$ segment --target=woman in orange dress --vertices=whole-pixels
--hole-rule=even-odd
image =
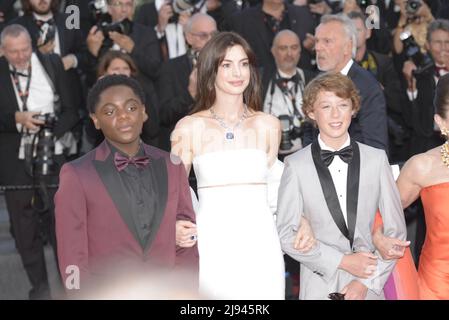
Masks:
[[[441,146],[414,156],[406,162],[397,181],[403,207],[406,208],[420,196],[424,208],[426,224],[426,238],[421,253],[418,269],[419,299],[449,299],[449,140]],[[436,90],[434,102],[436,114],[434,118],[441,131],[442,135],[448,138],[449,128],[449,74],[439,79]],[[385,248],[392,247],[395,240],[381,236],[378,239],[378,249],[382,252]],[[390,255],[395,259],[399,256]]]

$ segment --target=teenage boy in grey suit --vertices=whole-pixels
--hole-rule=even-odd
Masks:
[[[327,73],[319,76],[308,85],[304,93],[303,108],[304,114],[317,125],[320,133],[317,141],[285,159],[285,167],[279,190],[277,224],[283,250],[292,257],[302,263],[300,279],[301,286],[299,299],[327,299],[330,293],[341,293],[345,299],[384,299],[383,287],[394,266],[394,261],[384,261],[376,251],[371,238],[371,232],[376,212],[379,208],[384,222],[384,233],[404,240],[406,236],[406,228],[400,200],[385,152],[357,142],[348,135],[348,128],[360,105],[360,98],[352,81],[339,73]],[[301,216],[305,217],[310,224],[317,244],[307,252],[296,250],[294,245]]]

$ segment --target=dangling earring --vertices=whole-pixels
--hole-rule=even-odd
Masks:
[[[449,137],[449,130],[445,128],[441,128],[441,134],[447,141]]]

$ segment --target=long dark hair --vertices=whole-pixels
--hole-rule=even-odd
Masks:
[[[261,90],[260,81],[256,65],[256,57],[249,45],[241,36],[233,32],[221,32],[212,38],[202,49],[198,58],[197,69],[197,95],[192,113],[209,109],[214,104],[216,99],[215,84],[218,68],[224,59],[228,49],[236,45],[240,45],[248,57],[248,61],[250,66],[250,78],[249,83],[243,94],[244,103],[252,110],[256,111],[260,111],[262,106],[261,101]]]
[[[435,92],[434,101],[435,112],[442,118],[447,120],[449,105],[449,74],[443,76],[439,79]]]
[[[32,14],[33,10],[29,0],[21,0],[22,8],[24,12],[25,15],[29,15]],[[51,0],[51,3],[50,8],[53,14],[57,13],[59,9],[59,0]]]

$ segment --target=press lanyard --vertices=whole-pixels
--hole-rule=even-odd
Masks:
[[[278,86],[281,91],[283,100],[285,105],[288,106],[286,99],[287,97],[291,101],[293,112],[291,112],[289,108],[287,108],[288,112],[289,112],[290,116],[296,116],[300,123],[302,123],[303,119],[302,115],[300,113],[297,108],[296,103],[296,97],[299,88],[303,93],[304,89],[302,80],[300,80],[299,83],[295,83],[289,90],[288,86],[288,82],[283,89]],[[272,80],[271,84],[272,88],[270,103],[269,112],[271,114],[274,90],[277,85],[275,80]],[[280,78],[280,74],[276,73],[275,78],[276,80]]]
[[[19,79],[19,75],[24,75],[16,71],[18,70],[16,70],[15,66],[11,72],[14,83],[20,98],[22,102],[22,111],[28,111],[27,104],[28,99],[29,97],[29,93],[31,78],[31,63],[28,68],[27,84],[26,85],[25,91],[22,91],[22,90]]]

